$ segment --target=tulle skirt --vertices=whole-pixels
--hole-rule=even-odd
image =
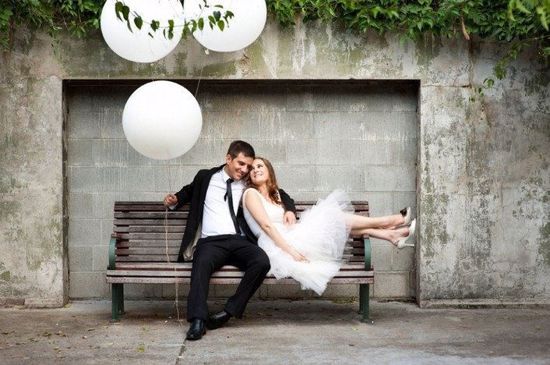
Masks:
[[[341,267],[344,248],[350,231],[346,224],[345,213],[353,213],[352,206],[346,194],[342,191],[334,191],[327,198],[320,200],[310,209],[302,213],[299,223],[291,227],[277,225],[285,240],[307,258],[310,262],[297,262],[288,254],[275,245],[271,239],[264,233],[259,236],[258,241],[259,246],[265,251],[270,260],[271,268],[270,272],[278,279],[291,277],[301,284],[302,289],[310,289],[321,295],[326,288],[327,284],[337,273]]]

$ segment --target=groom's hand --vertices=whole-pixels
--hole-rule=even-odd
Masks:
[[[288,226],[289,225],[294,225],[296,222],[296,217],[294,213],[290,211],[286,211],[284,214],[283,219],[283,223]]]
[[[164,199],[164,205],[167,207],[175,206],[178,202],[178,201],[177,197],[173,194],[168,194]]]

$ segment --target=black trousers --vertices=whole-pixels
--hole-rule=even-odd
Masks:
[[[208,316],[207,300],[211,275],[225,265],[235,265],[245,273],[234,295],[229,298],[224,308],[226,312],[237,318],[241,317],[249,300],[261,284],[270,268],[269,259],[263,250],[255,244],[250,242],[247,237],[229,236],[207,237],[198,241],[196,249],[194,253],[190,289],[187,304],[187,320],[200,319],[206,320]]]

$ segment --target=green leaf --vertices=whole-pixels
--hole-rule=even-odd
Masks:
[[[157,28],[158,30],[160,26],[160,22],[156,20],[152,20],[151,23],[151,30],[152,28],[153,32],[156,32]]]
[[[198,23],[197,21],[198,25],[197,23],[198,26],[198,29],[202,31],[204,27],[204,20],[203,18],[199,18]]]
[[[543,6],[540,6],[536,8],[536,11],[539,16],[540,21],[545,30],[549,31],[549,27],[547,19],[546,12]],[[550,11],[550,3],[548,6]]]
[[[118,1],[115,4],[115,10],[117,18],[122,21],[123,20],[121,16],[122,15],[122,11],[124,4],[122,2]]]
[[[214,11],[213,14],[214,18],[217,23],[218,19],[219,21],[221,17],[221,13],[218,11]]]
[[[124,20],[128,21],[129,17],[130,8],[128,6],[124,5],[123,5],[121,10]]]
[[[189,25],[185,25],[183,28],[182,35],[183,38],[187,38],[191,33],[191,28],[190,30]]]
[[[486,78],[485,80],[484,78],[483,84],[484,84],[486,88],[491,88],[494,84],[494,79],[490,78]]]
[[[134,23],[138,29],[141,29],[143,24],[143,19],[139,16],[138,16],[134,18]]]
[[[169,40],[173,39],[174,35],[174,20],[170,19],[171,20],[168,20],[169,25],[168,32],[168,38]]]
[[[520,0],[515,0],[516,8],[522,12],[526,14],[530,14],[531,13],[523,4]]]
[[[8,23],[9,21],[9,20],[13,14],[12,10],[8,8],[6,9],[4,9],[0,10],[0,20],[2,20],[2,22]]]
[[[224,21],[220,20],[217,22],[218,28],[222,31],[223,31],[225,27],[225,25]]]

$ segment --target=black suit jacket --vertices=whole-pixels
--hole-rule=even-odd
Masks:
[[[189,203],[190,207],[187,223],[180,248],[178,258],[179,263],[184,261],[183,254],[189,245],[194,241],[198,228],[202,221],[203,216],[204,202],[211,177],[225,166],[225,164],[211,169],[203,169],[198,172],[191,183],[183,187],[180,191],[175,194],[179,202],[174,209],[179,209],[183,205]],[[241,228],[252,243],[257,243],[257,240],[245,221],[242,206],[239,206],[237,217],[238,222]],[[281,200],[284,206],[286,211],[291,211],[296,213],[294,202],[283,189],[279,190]]]

